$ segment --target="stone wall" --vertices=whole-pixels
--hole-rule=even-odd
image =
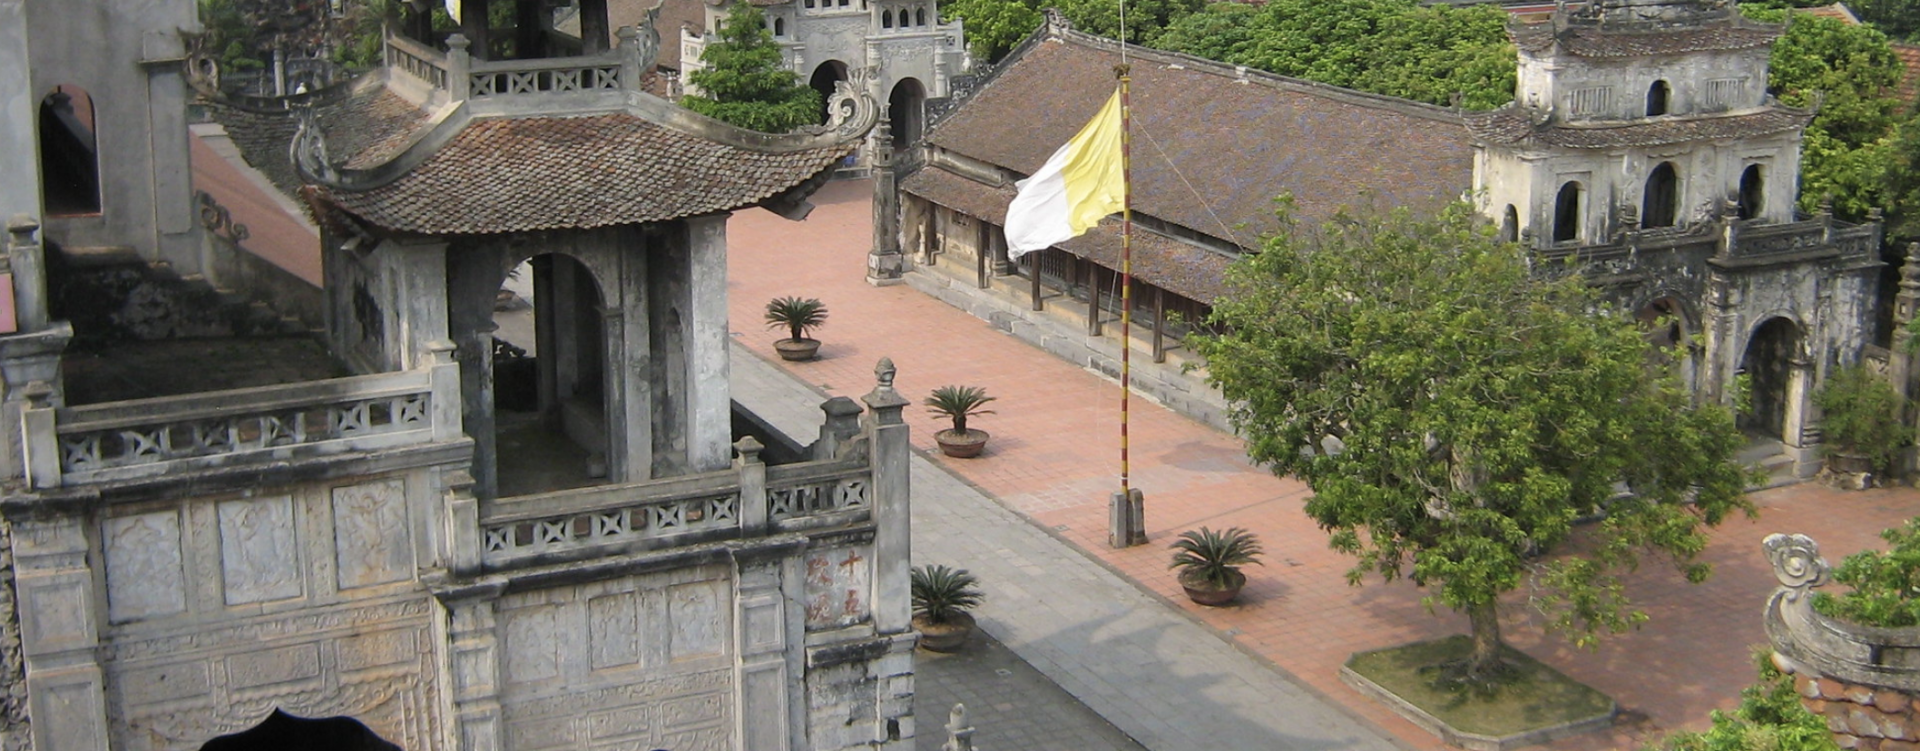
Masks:
[[[1920,751],[1920,718],[1915,717],[1917,709],[1909,695],[1897,690],[1850,683],[1823,677],[1800,675],[1794,678],[1795,686],[1808,710],[1825,718],[1839,748],[1866,751]]]

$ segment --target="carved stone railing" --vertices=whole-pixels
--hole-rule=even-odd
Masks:
[[[656,549],[701,542],[856,523],[872,518],[871,469],[864,457],[767,467],[758,460],[759,443],[744,439],[734,468],[668,479],[576,489],[497,500],[478,520],[481,567],[496,570],[532,564]]]
[[[626,87],[622,80],[622,59],[618,52],[588,57],[576,57],[471,63],[468,97],[475,99],[505,95],[605,91],[620,91]]]
[[[386,39],[385,52],[385,62],[390,71],[403,73],[432,88],[444,90],[448,88],[450,67],[447,54],[428,46],[399,35],[391,35]]]
[[[457,365],[450,360],[451,344],[446,344],[432,365],[412,371],[322,380],[301,383],[57,408],[48,404],[51,389],[28,387],[29,404],[22,414],[30,480],[36,489],[130,480],[265,461],[281,461],[457,439],[461,434]]]

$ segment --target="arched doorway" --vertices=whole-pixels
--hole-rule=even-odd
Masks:
[[[1646,115],[1650,117],[1668,114],[1671,90],[1667,80],[1656,80],[1649,88],[1646,99]]]
[[[1762,172],[1760,165],[1749,165],[1742,173],[1738,189],[1738,219],[1751,219],[1757,217],[1764,208],[1764,189]]]
[[[351,717],[334,717],[315,719],[297,717],[276,709],[257,725],[242,732],[216,737],[201,746],[200,751],[404,751],[399,746],[380,737],[365,725]]]
[[[85,90],[73,85],[59,85],[41,100],[38,120],[42,199],[46,212],[55,216],[99,214],[102,209],[96,141],[96,119],[91,97]]]
[[[1793,370],[1801,335],[1798,325],[1784,317],[1774,317],[1760,324],[1749,339],[1739,370],[1749,379],[1748,408],[1739,415],[1740,427],[1745,430],[1784,440],[1793,396]]]
[[[832,98],[837,83],[848,79],[846,64],[836,60],[828,60],[816,67],[809,79],[809,86],[820,94],[820,122],[825,123],[828,119],[828,103]]]
[[[560,254],[535,255],[508,275],[495,307],[493,365],[499,497],[506,497],[599,483],[608,480],[609,427],[606,412],[606,338],[601,291],[591,271],[576,259]]]
[[[1663,162],[1651,172],[1645,186],[1642,214],[1642,228],[1672,227],[1676,221],[1678,197],[1677,172],[1671,162]]]
[[[916,143],[922,135],[924,127],[924,109],[926,94],[924,87],[917,79],[907,78],[896,83],[889,97],[889,116],[894,147],[896,151]]]
[[[1573,241],[1579,239],[1582,196],[1582,185],[1576,181],[1569,181],[1561,186],[1556,197],[1552,240],[1557,243]]]
[[[1503,242],[1513,242],[1518,240],[1519,234],[1519,219],[1516,207],[1508,203],[1505,207],[1499,231],[1499,239]]]

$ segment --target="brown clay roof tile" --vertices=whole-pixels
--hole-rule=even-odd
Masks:
[[[1468,113],[1464,118],[1474,137],[1482,143],[1500,145],[1526,144],[1567,148],[1590,149],[1649,146],[1708,139],[1749,138],[1802,129],[1810,121],[1812,113],[1777,106],[1721,115],[1571,125],[1559,123],[1532,123],[1525,110],[1513,107],[1482,113]]]

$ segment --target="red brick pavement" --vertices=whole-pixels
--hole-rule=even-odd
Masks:
[[[741,212],[730,223],[730,300],[735,334],[761,353],[783,334],[759,326],[765,301],[779,295],[819,296],[830,309],[821,360],[781,366],[833,393],[857,397],[871,388],[875,360],[889,356],[899,368],[897,387],[912,400],[943,384],[979,385],[1000,398],[975,425],[995,434],[982,459],[939,461],[1034,522],[1058,530],[1072,543],[1417,748],[1443,748],[1440,742],[1339,682],[1336,669],[1353,652],[1465,631],[1465,619],[1443,609],[1429,614],[1418,591],[1405,581],[1350,587],[1343,576],[1352,561],[1327,549],[1325,535],[1303,514],[1304,485],[1249,465],[1235,439],[1137,398],[1133,403],[1134,483],[1146,493],[1150,545],[1115,551],[1105,546],[1106,495],[1117,487],[1117,385],[988,326],[984,322],[903,285],[875,289],[863,282],[871,216],[865,181],[829,185],[814,200],[819,207],[805,223],[788,222],[762,211]],[[1850,493],[1803,485],[1755,494],[1759,520],[1734,519],[1715,531],[1706,558],[1716,566],[1713,580],[1694,587],[1654,560],[1630,578],[1629,595],[1652,617],[1648,625],[1584,652],[1547,633],[1516,592],[1507,609],[1506,634],[1514,645],[1616,698],[1629,718],[1610,733],[1596,733],[1551,744],[1558,751],[1635,747],[1659,731],[1706,726],[1708,710],[1734,706],[1739,689],[1753,680],[1749,649],[1765,641],[1759,617],[1773,580],[1758,543],[1768,532],[1789,531],[1813,534],[1831,559],[1876,544],[1878,530],[1920,513],[1920,492],[1903,489]],[[1258,533],[1269,553],[1266,567],[1253,569],[1240,606],[1207,610],[1187,603],[1167,569],[1165,543],[1174,533],[1201,525],[1246,527]],[[931,452],[936,419],[910,408],[915,447]]]

